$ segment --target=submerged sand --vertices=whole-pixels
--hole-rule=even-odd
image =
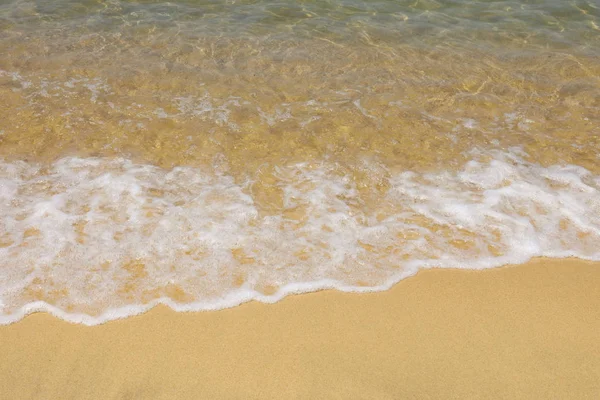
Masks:
[[[571,260],[537,259],[525,265],[480,271],[429,269],[396,285],[391,291],[371,294],[351,294],[328,291],[290,297],[276,304],[251,303],[218,312],[176,313],[162,306],[146,314],[93,327],[68,324],[46,314],[34,314],[13,325],[0,327],[0,399],[230,399],[234,398],[445,399],[597,399],[600,394],[600,263]]]

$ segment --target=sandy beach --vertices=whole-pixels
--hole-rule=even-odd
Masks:
[[[419,0],[245,1],[5,0],[0,7],[0,400],[251,399],[600,400],[600,10],[597,0],[491,1]]]
[[[72,325],[45,314],[34,314],[13,325],[0,327],[0,399],[190,399],[277,398],[400,399],[597,399],[600,392],[600,264],[582,261],[537,259],[525,265],[478,271],[429,269],[399,283],[390,291],[371,294],[352,294],[329,291],[289,297],[276,304],[251,303],[218,312],[176,313],[162,306],[146,314],[93,327]]]

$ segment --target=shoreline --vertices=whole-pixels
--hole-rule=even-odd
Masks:
[[[144,314],[89,327],[65,322],[45,313],[34,313],[17,322],[0,328],[0,398],[74,398],[83,399],[134,398],[154,399],[187,398],[459,398],[502,398],[593,399],[600,393],[600,344],[593,332],[600,332],[600,263],[573,259],[540,259],[521,265],[480,270],[428,269],[399,282],[388,291],[362,294],[330,290],[290,296],[274,304],[252,302],[219,311],[177,313],[161,305]]]

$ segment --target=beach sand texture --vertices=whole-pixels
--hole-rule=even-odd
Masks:
[[[251,303],[217,312],[177,313],[161,306],[145,314],[92,327],[68,324],[42,312],[0,329],[0,399],[10,399],[348,399],[597,399],[600,394],[600,264],[570,259],[562,260],[536,259],[524,265],[479,271],[444,269],[424,270],[384,293],[352,294],[328,291],[289,297],[275,304]]]
[[[473,0],[334,0],[328,1],[216,0],[137,1],[123,0],[10,0],[0,2],[0,400],[211,399],[533,399],[600,400],[600,11],[598,0],[489,1]]]

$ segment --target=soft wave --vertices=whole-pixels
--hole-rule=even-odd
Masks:
[[[365,162],[363,170],[372,174],[374,199],[367,199],[351,175],[342,173],[334,162],[304,163],[276,167],[276,185],[283,193],[283,203],[277,212],[264,213],[252,196],[252,179],[241,183],[217,170],[183,167],[166,170],[121,159],[63,158],[47,168],[24,162],[0,162],[0,324],[15,322],[30,312],[46,311],[68,321],[92,325],[140,313],[160,302],[180,311],[221,309],[252,300],[274,303],[288,294],[331,288],[347,291],[383,291],[402,279],[428,267],[479,269],[524,262],[534,256],[567,257],[600,260],[600,177],[574,165],[544,167],[528,161],[518,148],[505,152],[473,153],[473,159],[456,172],[419,173],[413,172],[392,173],[380,164]]]

